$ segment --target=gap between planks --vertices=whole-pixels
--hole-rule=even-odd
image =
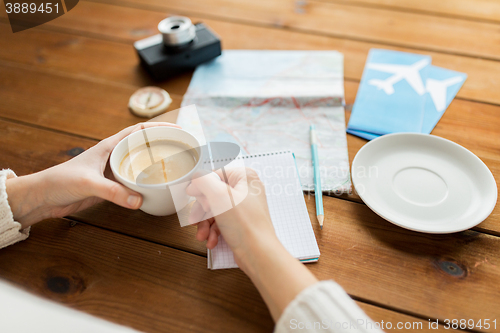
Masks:
[[[74,216],[66,216],[61,219],[66,220],[71,223],[79,223],[88,226],[116,233],[120,235],[130,237],[138,240],[147,242],[162,246],[179,251],[194,255],[201,257],[207,258],[207,255],[203,255],[198,253],[189,251],[173,246],[168,245],[151,240],[142,238],[116,230],[104,227],[104,226],[92,224],[84,221]]]
[[[358,302],[368,304],[376,307],[381,308],[398,313],[404,315],[410,316],[414,318],[420,319],[424,321],[427,320],[433,322],[438,321],[440,328],[444,328],[444,320],[437,318],[432,318],[424,316],[414,312],[401,309],[388,305],[381,304],[381,303],[369,300],[362,297],[355,296],[349,295],[352,299]],[[455,331],[459,331],[479,333],[483,332],[478,330],[462,329],[459,328],[455,329],[450,328],[446,330]]]

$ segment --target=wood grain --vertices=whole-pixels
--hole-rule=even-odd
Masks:
[[[150,85],[160,86],[175,95],[183,95],[189,83],[192,73],[187,73],[177,76],[174,80],[170,80],[160,84],[152,80],[139,65],[138,58],[130,45],[118,42],[97,39],[38,29],[32,29],[25,31],[22,35],[9,33],[10,27],[4,23],[0,23],[0,59],[14,65],[23,66],[23,65],[72,78],[132,89]]]
[[[272,320],[259,294],[248,278],[239,269],[212,271],[206,269],[206,258],[79,223],[72,227],[70,222],[62,219],[52,219],[34,226],[28,240],[0,251],[0,277],[41,296],[102,318],[146,332],[270,332],[273,328]],[[426,321],[410,316],[364,303],[357,302],[373,320],[388,322],[422,322],[425,330]],[[442,326],[438,331],[444,331]]]
[[[0,116],[7,118],[96,139],[103,139],[126,127],[145,120],[131,114],[128,110],[128,100],[136,88],[119,85],[110,85],[98,79],[94,80],[87,80],[70,75],[53,74],[47,71],[39,71],[9,64],[0,64],[0,99],[2,103],[0,107]],[[172,96],[174,100],[169,110],[178,108],[180,104],[180,97]]]
[[[95,69],[84,70],[87,65],[107,64],[113,60],[109,55],[120,52],[121,58],[95,75],[99,77],[109,74],[117,79],[134,77],[131,82],[148,82],[148,78],[138,70],[135,52],[131,46],[132,42],[157,33],[156,24],[169,13],[88,2],[80,2],[71,13],[49,23],[36,30],[32,29],[14,37],[9,34],[0,35],[0,44],[5,45],[19,44],[24,49],[19,51],[20,56],[15,59],[10,52],[0,52],[0,56],[12,61],[19,61],[34,64],[41,68],[48,67],[56,69],[62,67],[70,72],[78,72],[82,76],[94,75]],[[500,104],[500,95],[496,93],[500,88],[500,80],[495,79],[500,76],[500,63],[495,61],[406,48],[375,43],[371,41],[364,42],[292,31],[276,27],[266,27],[202,18],[205,22],[221,36],[224,49],[284,49],[337,50],[343,53],[345,58],[345,78],[360,80],[369,48],[386,48],[403,51],[427,54],[433,57],[433,64],[442,67],[467,73],[468,78],[456,97],[491,103]],[[48,37],[42,37],[42,28],[64,32],[56,47],[43,41]],[[174,90],[178,82],[182,85],[189,80],[189,75],[180,81],[174,80],[165,82],[167,91],[177,94],[183,94],[186,89]],[[127,47],[114,44],[99,43],[95,38],[116,41],[127,44]],[[93,37],[90,39],[80,39],[74,35],[83,35]],[[199,21],[200,17],[190,16],[194,22]],[[88,58],[91,62],[83,55],[89,52]],[[66,65],[71,62],[75,68]]]
[[[80,138],[74,136],[36,128],[29,126],[14,123],[0,119],[0,145],[2,148],[0,156],[0,169],[9,168],[19,175],[29,174],[43,170],[68,160],[94,145],[97,141]]]
[[[273,322],[256,289],[240,270],[209,271],[206,267],[206,258],[90,226],[80,224],[70,227],[70,222],[60,219],[47,221],[33,226],[29,240],[0,251],[0,276],[37,294],[86,312],[142,331],[155,332],[205,332],[238,331],[245,332],[272,331]]]
[[[87,210],[74,214],[70,218],[73,220],[96,226],[155,243],[164,245],[206,257],[207,251],[204,243],[196,241],[195,237],[196,231],[196,226],[189,226],[181,228],[178,220],[177,215],[158,217],[147,214],[139,210],[135,211],[120,208],[120,207],[108,202],[103,202]]]
[[[440,1],[426,0],[415,1],[411,0],[357,0],[353,1],[347,0],[325,0],[329,2],[350,4],[355,6],[362,5],[369,5],[376,7],[390,9],[403,10],[411,12],[419,12],[429,14],[444,16],[454,16],[473,20],[484,21],[489,21],[500,22],[500,3],[495,0],[463,0],[459,1],[453,0],[442,0]]]
[[[411,331],[424,332],[447,331],[457,331],[452,329],[444,327],[444,323],[439,322],[440,325],[435,328],[430,328],[429,324],[429,320],[422,320],[411,316],[393,312],[387,310],[376,306],[361,302],[357,303],[370,317],[374,321],[380,324],[384,323],[384,330],[387,331],[400,329],[406,326],[406,330]],[[387,329],[388,325],[387,324],[389,321],[392,329]]]
[[[97,0],[106,3],[132,6],[145,9],[167,10],[182,14],[189,14],[207,18],[214,17],[227,20],[235,20],[257,24],[271,25],[318,34],[325,34],[341,38],[375,42],[406,47],[499,60],[500,48],[497,23],[469,21],[457,18],[432,16],[411,12],[397,11],[374,7],[351,6],[344,3],[333,3],[311,0],[303,3],[290,0],[258,0],[243,2],[236,0],[217,0],[209,2],[201,0],[172,0],[167,2],[160,0]]]

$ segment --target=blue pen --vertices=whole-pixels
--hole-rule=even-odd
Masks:
[[[312,162],[314,173],[315,193],[315,197],[317,217],[319,224],[322,230],[324,219],[323,204],[322,197],[321,176],[320,178],[319,160],[317,146],[317,141],[315,127],[316,126],[312,125],[310,127],[311,153],[312,151]]]

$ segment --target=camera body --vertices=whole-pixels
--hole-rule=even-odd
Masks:
[[[187,17],[170,17],[160,22],[158,26],[161,33],[145,39],[135,42],[134,45],[140,59],[141,64],[150,74],[155,80],[162,80],[180,73],[184,71],[193,69],[200,64],[215,58],[221,54],[221,42],[218,36],[203,23],[193,25]]]

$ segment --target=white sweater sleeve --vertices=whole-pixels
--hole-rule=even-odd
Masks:
[[[275,328],[275,333],[302,332],[320,332],[327,333],[336,332],[378,333],[382,332],[377,324],[372,321],[363,311],[347,294],[338,284],[332,281],[321,281],[303,290],[287,307],[278,321]]]
[[[0,170],[0,249],[25,239],[28,238],[30,228],[23,229],[20,223],[15,221],[9,204],[6,189],[6,180],[10,178],[16,177],[15,173],[10,169]]]

